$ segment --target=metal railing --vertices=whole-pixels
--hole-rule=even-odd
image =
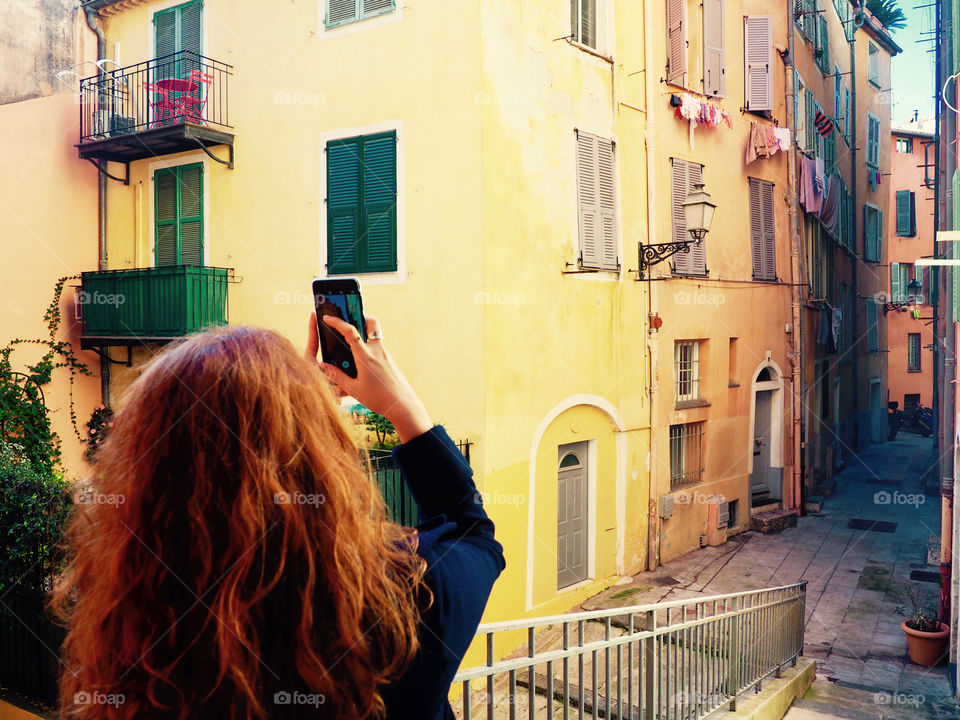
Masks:
[[[81,284],[77,299],[82,314],[82,337],[152,338],[177,337],[215,325],[228,323],[227,288],[232,270],[225,268],[177,265],[148,268],[85,272],[81,274]]]
[[[487,660],[484,665],[461,669],[454,678],[454,688],[463,694],[453,702],[458,717],[468,720],[475,715],[496,718],[569,718],[575,710],[578,717],[642,720],[697,720],[725,705],[735,711],[738,695],[753,687],[757,692],[767,676],[780,677],[785,664],[795,664],[803,648],[806,581],[795,584],[762,590],[481,625],[476,634],[485,641]],[[516,647],[525,633],[525,645],[498,661],[495,652]]]
[[[83,79],[80,86],[81,143],[97,141],[129,134],[187,123],[224,129],[230,129],[228,95],[232,66],[189,51],[181,51],[129,66],[103,70],[100,74]]]

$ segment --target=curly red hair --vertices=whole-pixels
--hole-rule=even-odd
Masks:
[[[304,716],[304,702],[322,710],[322,717],[358,719],[383,715],[382,686],[404,669],[419,648],[416,636],[425,562],[415,554],[416,534],[387,520],[384,504],[322,374],[277,332],[244,327],[212,329],[174,344],[154,359],[130,388],[90,479],[92,490],[76,506],[66,532],[67,565],[54,590],[50,607],[68,628],[62,651],[61,717],[137,719],[205,717],[239,720]]]

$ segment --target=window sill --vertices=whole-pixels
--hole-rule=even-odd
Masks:
[[[612,57],[603,54],[596,49],[567,37],[566,40],[568,45],[572,47],[612,65],[614,61]]]
[[[908,368],[907,372],[910,373],[916,374],[918,373],[922,373],[922,369],[919,368],[915,369],[910,369]]]
[[[678,410],[685,409],[703,407],[708,407],[712,404],[710,402],[702,399],[694,399],[696,400],[677,401],[674,408]]]
[[[728,388],[737,388],[741,386],[742,385],[738,382],[734,381],[730,381],[729,383],[728,381]]]

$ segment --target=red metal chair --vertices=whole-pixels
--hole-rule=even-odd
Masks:
[[[154,128],[167,126],[176,123],[181,109],[180,103],[176,100],[171,98],[169,91],[153,83],[145,82],[142,84],[147,91],[155,93],[158,99],[150,103],[150,108],[152,109],[153,119],[149,126]]]
[[[189,75],[189,80],[196,84],[195,94],[184,94],[179,98],[182,108],[184,118],[190,122],[207,125],[204,115],[204,111],[209,93],[209,89],[213,81],[213,74],[191,69]]]

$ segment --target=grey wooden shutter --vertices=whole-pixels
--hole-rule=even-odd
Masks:
[[[683,208],[683,203],[689,191],[687,165],[686,161],[674,158],[671,161],[671,197],[673,242],[683,242],[691,239],[686,229],[685,218]],[[690,253],[678,252],[673,257],[674,271],[679,274],[686,274],[691,272],[692,262],[692,257]]]
[[[725,0],[703,0],[704,64],[704,91],[705,95],[724,96],[725,90]]]
[[[760,181],[754,178],[748,178],[749,188],[749,217],[751,252],[754,278],[763,279],[762,229],[763,221],[761,203]]]
[[[577,182],[580,249],[580,260],[583,267],[593,268],[598,267],[600,255],[599,238],[602,232],[599,226],[601,214],[599,204],[597,182],[598,148],[598,137],[584,132],[577,132]]]
[[[761,209],[763,222],[762,237],[762,251],[764,279],[776,280],[775,231],[774,196],[774,184],[763,180],[760,185],[761,201]]]
[[[919,286],[916,296],[915,304],[924,304],[924,269],[922,266],[918,267],[914,266],[914,276]]]
[[[683,205],[694,184],[702,182],[702,168],[699,164],[679,159],[673,158],[671,170],[671,196],[674,242],[690,242],[692,238],[686,228]],[[691,244],[688,252],[679,252],[673,255],[674,272],[678,274],[706,274],[704,244]]]
[[[614,147],[611,141],[597,138],[597,168],[600,229],[600,238],[601,242],[599,250],[600,267],[604,269],[615,270],[619,269],[616,226]]]
[[[580,34],[578,38],[579,42],[591,48],[596,48],[596,28],[597,24],[596,17],[596,0],[580,0]]]
[[[879,343],[877,323],[878,318],[877,305],[873,298],[869,298],[866,302],[867,328],[868,332],[867,337],[868,352],[874,353],[879,351]]]
[[[904,291],[901,272],[901,265],[895,262],[890,264],[890,298],[891,302],[901,302],[904,295]]]
[[[687,70],[687,56],[684,0],[666,0],[667,48],[667,81],[676,85],[685,86],[685,74]]]
[[[773,183],[749,177],[749,203],[751,252],[753,265],[753,277],[762,280],[776,280],[774,204]]]
[[[746,109],[752,111],[772,110],[772,16],[746,16],[745,21],[745,73],[746,85],[745,89]]]

